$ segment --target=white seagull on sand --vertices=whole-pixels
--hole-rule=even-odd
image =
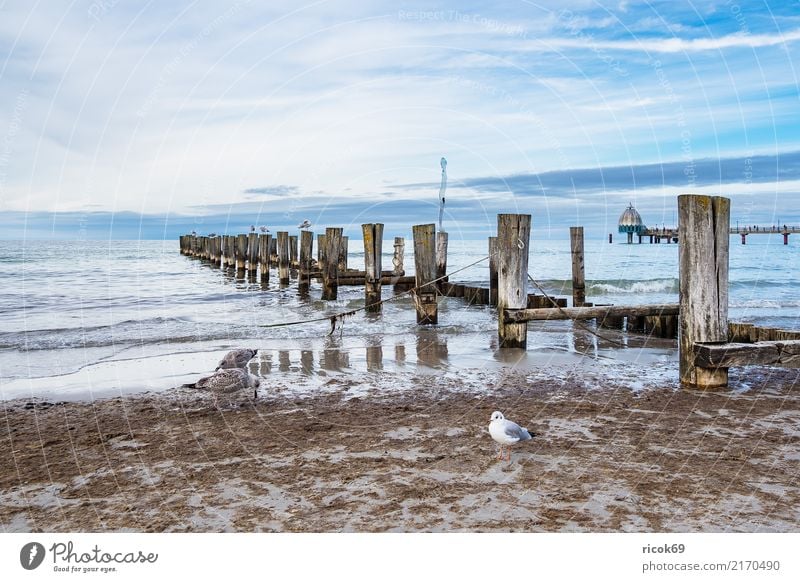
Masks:
[[[242,369],[246,368],[248,363],[257,353],[258,349],[237,349],[227,353],[219,363],[215,371],[223,369],[239,368]]]
[[[298,226],[299,229],[307,229],[311,227],[312,225],[310,221],[306,219],[299,225]]]
[[[498,458],[503,459],[504,448],[507,452],[507,459],[510,460],[511,456],[511,446],[521,441],[530,440],[532,437],[528,430],[509,420],[505,419],[504,415],[498,411],[494,411],[491,417],[491,421],[488,428],[491,436],[499,445],[499,451]]]
[[[258,377],[249,373],[245,370],[240,368],[230,368],[217,371],[213,375],[202,378],[193,384],[186,384],[183,386],[210,391],[214,396],[216,401],[220,396],[235,393],[243,390],[250,389],[254,389],[254,398],[257,398],[257,390],[260,385]]]

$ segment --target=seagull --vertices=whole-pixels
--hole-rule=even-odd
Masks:
[[[259,229],[261,233],[265,233],[263,234],[269,233],[269,229],[265,226],[260,226]]]
[[[507,459],[510,460],[511,456],[510,446],[522,441],[529,440],[533,437],[528,430],[509,420],[505,419],[504,415],[498,411],[494,411],[491,416],[491,421],[488,428],[491,437],[500,445],[498,458],[503,459],[504,448],[508,455]]]
[[[214,396],[216,401],[219,396],[233,393],[250,388],[254,389],[254,399],[257,398],[257,391],[260,384],[259,378],[243,369],[237,368],[230,368],[217,371],[213,375],[204,377],[192,384],[183,384],[186,387],[204,390],[211,392]]]
[[[299,225],[298,226],[299,229],[307,229],[311,227],[312,225],[309,220],[306,219]]]
[[[254,225],[251,225],[250,228],[250,232],[253,233],[257,230],[256,229]]]
[[[239,349],[228,352],[220,362],[215,370],[238,368],[245,369],[248,363],[257,353],[258,349]]]

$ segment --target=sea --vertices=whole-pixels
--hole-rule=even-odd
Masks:
[[[295,281],[282,288],[273,269],[268,283],[242,277],[179,253],[178,240],[84,241],[0,241],[0,399],[87,400],[171,389],[210,373],[227,350],[244,346],[259,349],[250,371],[308,394],[340,378],[375,379],[375,385],[400,389],[418,375],[435,375],[455,381],[490,370],[519,369],[558,375],[567,370],[602,371],[636,388],[650,380],[677,382],[677,342],[567,322],[530,323],[526,352],[497,350],[496,310],[486,306],[467,306],[461,298],[440,298],[438,326],[417,326],[412,299],[407,295],[394,298],[391,286],[383,287],[384,308],[379,316],[359,311],[332,329],[327,317],[364,306],[363,286],[340,287],[337,301],[321,301],[319,284],[313,281],[309,295],[299,295]],[[729,319],[784,329],[800,329],[798,278],[800,236],[784,247],[781,235],[750,236],[744,246],[731,236]],[[585,239],[586,301],[602,304],[649,304],[678,302],[678,244],[609,244],[605,237]],[[529,274],[550,295],[571,297],[571,259],[568,239],[531,239]],[[453,281],[482,284],[488,281],[487,241],[450,239],[447,267]],[[363,243],[350,239],[348,267],[363,268]],[[383,241],[383,268],[392,268],[393,240]],[[413,247],[408,236],[405,251],[405,274],[413,274]]]

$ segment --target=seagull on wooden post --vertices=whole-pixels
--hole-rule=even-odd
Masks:
[[[299,226],[298,224],[298,228],[302,230],[309,229],[312,225],[310,221],[306,219]]]

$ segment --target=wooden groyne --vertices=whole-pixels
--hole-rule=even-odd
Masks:
[[[395,294],[408,293],[413,297],[417,324],[437,325],[440,297],[460,298],[468,305],[496,307],[499,347],[505,349],[526,349],[529,322],[567,320],[593,334],[600,335],[582,323],[593,319],[597,328],[615,329],[667,338],[678,338],[680,380],[682,385],[703,388],[727,387],[729,367],[747,365],[800,366],[800,332],[728,321],[728,272],[730,233],[730,200],[720,197],[685,195],[677,197],[680,221],[679,276],[680,284],[679,303],[652,305],[599,305],[586,301],[582,226],[570,228],[572,307],[565,298],[549,296],[528,273],[528,260],[531,253],[531,214],[498,214],[497,236],[487,239],[488,255],[468,267],[486,261],[489,271],[487,284],[465,284],[451,279],[458,271],[447,274],[447,233],[436,233],[435,224],[414,225],[413,232],[415,275],[407,278],[404,272],[405,238],[395,237],[391,271],[382,269],[383,223],[362,224],[365,269],[361,271],[347,268],[347,240],[341,227],[331,227],[317,237],[317,261],[313,260],[314,233],[303,230],[297,238],[281,230],[274,238],[267,234],[209,236],[183,235],[178,239],[181,253],[254,278],[260,269],[262,281],[268,281],[270,268],[277,268],[281,287],[297,277],[299,293],[307,294],[313,281],[320,281],[322,300],[336,300],[339,285],[364,285],[364,311],[379,313],[387,299],[382,299],[382,286],[393,285]],[[530,294],[529,282],[541,292]],[[352,315],[358,308],[338,315]]]

